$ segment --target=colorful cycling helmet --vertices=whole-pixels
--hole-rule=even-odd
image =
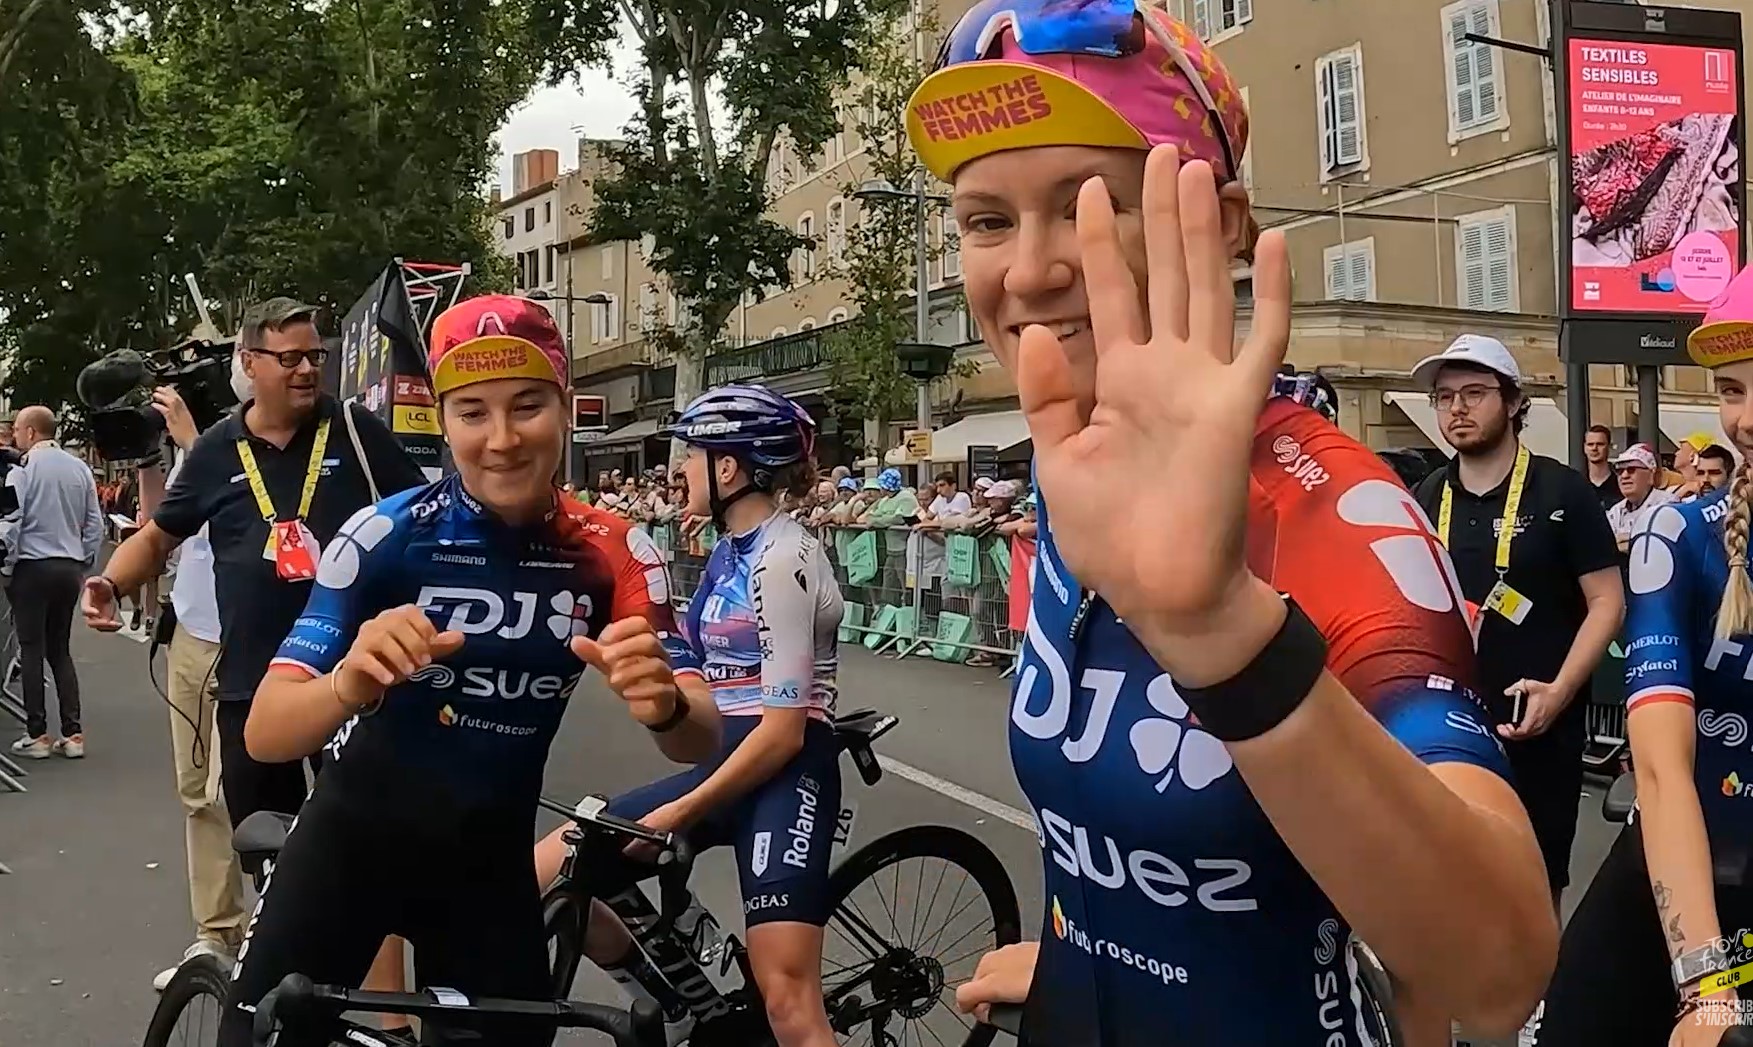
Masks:
[[[1701,324],[1688,337],[1687,346],[1689,354],[1694,363],[1709,369],[1753,359],[1753,277],[1748,276],[1753,270],[1752,266],[1742,269],[1729,283],[1725,290],[1710,304]]]
[[[807,459],[813,450],[816,426],[810,415],[795,402],[760,385],[732,385],[709,391],[696,398],[661,432],[690,445],[737,458],[754,465],[778,468]]]
[[[1222,183],[1237,179],[1248,138],[1248,116],[1240,88],[1211,48],[1187,26],[1144,0],[980,0],[958,21],[945,39],[934,70],[914,92],[905,111],[909,137],[922,162],[935,176],[948,182],[962,165],[986,155],[1012,149],[1067,145],[1147,149],[1164,143],[1179,146],[1183,158],[1208,160]]]
[[[904,480],[899,468],[890,467],[883,470],[876,478],[877,485],[884,491],[890,494],[898,493],[904,487]]]

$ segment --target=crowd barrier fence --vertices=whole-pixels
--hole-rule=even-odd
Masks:
[[[1027,596],[1034,541],[991,533],[983,535],[899,527],[830,526],[817,529],[846,604],[839,635],[842,643],[857,642],[878,653],[929,656],[939,661],[1001,666],[1008,672],[1018,653],[1027,613]],[[717,537],[709,525],[689,535],[674,523],[644,525],[656,544],[666,554],[677,601],[685,606],[700,586],[708,554]]]

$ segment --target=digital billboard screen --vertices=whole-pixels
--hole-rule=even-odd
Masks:
[[[1622,41],[1574,36],[1568,40],[1570,304],[1573,311],[1624,314],[1701,314],[1741,265],[1744,201],[1739,150],[1740,90],[1736,52],[1728,47]]]

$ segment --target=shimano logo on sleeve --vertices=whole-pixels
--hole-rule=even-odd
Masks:
[[[807,776],[800,779],[796,791],[799,798],[799,807],[794,823],[786,831],[791,840],[782,856],[782,862],[799,869],[807,868],[818,805],[817,783]]]

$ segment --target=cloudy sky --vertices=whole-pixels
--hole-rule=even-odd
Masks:
[[[618,137],[635,110],[630,92],[618,81],[636,59],[636,52],[624,46],[616,48],[614,70],[593,70],[582,75],[576,85],[569,83],[558,88],[537,88],[520,108],[514,110],[498,135],[500,184],[507,195],[511,194],[511,155],[535,148],[554,148],[560,152],[560,170],[564,172],[577,167],[576,141],[580,136],[598,138]]]

